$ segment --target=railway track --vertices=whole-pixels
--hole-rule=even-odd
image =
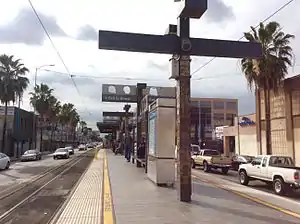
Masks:
[[[51,170],[40,176],[30,183],[6,193],[6,194],[0,196],[0,224],[22,224],[26,223],[35,224],[47,224],[51,219],[57,209],[65,200],[76,183],[94,158],[95,149],[83,154],[73,158],[73,159]]]

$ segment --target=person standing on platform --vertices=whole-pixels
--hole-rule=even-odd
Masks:
[[[128,162],[130,162],[132,150],[132,146],[133,142],[132,142],[133,140],[131,136],[130,135],[126,138],[125,145],[125,155]]]

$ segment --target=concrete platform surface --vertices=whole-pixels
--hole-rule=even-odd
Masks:
[[[198,223],[221,224],[250,224],[254,223],[259,224],[296,224],[300,223],[300,219],[291,216],[265,206],[259,204],[218,187],[205,181],[197,180],[193,180],[193,199],[191,203],[182,203],[177,200],[177,193],[175,189],[156,187],[147,177],[142,168],[136,168],[136,165],[125,161],[124,156],[115,155],[108,149],[104,154],[102,149],[98,154],[98,159],[95,159],[78,186],[73,195],[67,203],[57,222],[55,223],[67,223],[86,224],[90,223],[117,224],[132,224],[136,223],[143,224],[151,224],[155,223],[164,224],[194,224]]]

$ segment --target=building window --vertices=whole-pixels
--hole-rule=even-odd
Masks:
[[[211,108],[211,102],[209,101],[200,101],[200,107],[203,108]]]
[[[215,113],[213,117],[214,119],[214,126],[220,126],[224,125],[224,114],[222,113]]]
[[[226,109],[237,110],[237,103],[235,102],[226,102]]]
[[[214,102],[214,107],[213,105],[214,109],[224,109],[224,102]]]

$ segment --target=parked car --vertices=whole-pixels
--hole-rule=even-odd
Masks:
[[[287,190],[294,189],[300,189],[300,167],[296,167],[293,162],[292,158],[285,156],[261,155],[252,160],[252,162],[248,164],[241,164],[239,168],[239,180],[242,185],[248,185],[249,182],[255,180],[260,180],[268,184],[272,185],[275,193],[279,195],[283,195],[289,191]]]
[[[86,145],[81,144],[81,145],[78,146],[79,151],[83,151],[87,149]]]
[[[74,150],[73,146],[68,146],[64,148],[68,149],[70,155],[74,155]]]
[[[66,148],[59,148],[54,152],[53,157],[53,159],[62,159],[60,158],[68,159],[70,155],[69,152],[70,151]]]
[[[241,155],[237,155],[232,157],[232,169],[238,171],[240,165],[243,164],[251,163],[251,162],[255,157],[253,156]]]
[[[204,172],[208,172],[212,169],[221,169],[223,174],[227,174],[231,165],[231,160],[229,157],[225,157],[221,155],[219,151],[210,149],[202,149],[197,153],[193,155],[192,156],[192,167],[194,168],[197,166],[203,166],[203,168]]]
[[[22,163],[24,161],[29,161],[36,160],[34,161],[41,160],[42,156],[40,152],[34,149],[35,150],[29,150],[25,151],[23,155],[22,154],[21,159]]]
[[[11,162],[9,157],[5,154],[4,153],[0,153],[0,169],[9,169],[10,165]]]

